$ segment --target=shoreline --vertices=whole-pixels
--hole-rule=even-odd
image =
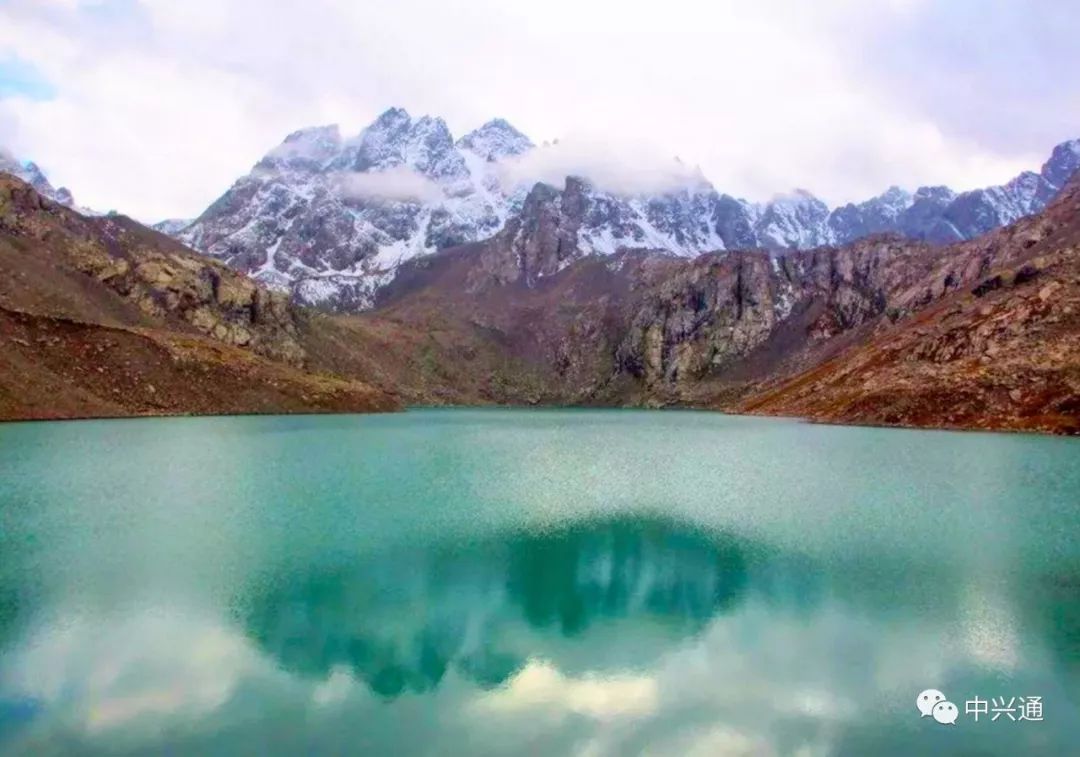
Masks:
[[[644,406],[601,404],[596,405],[524,404],[487,403],[483,404],[428,404],[406,405],[397,408],[359,411],[321,410],[250,412],[193,413],[140,413],[109,415],[74,415],[63,417],[0,417],[0,425],[111,420],[116,421],[134,420],[212,418],[358,416],[400,414],[415,410],[504,410],[529,411],[571,410],[657,412],[699,412],[746,418],[783,420],[814,425],[844,428],[873,428],[892,430],[1003,434],[1064,438],[1080,438],[1080,432],[1024,428],[1015,426],[985,426],[893,424],[869,421],[842,421],[794,415],[730,411],[718,408],[689,405]]]

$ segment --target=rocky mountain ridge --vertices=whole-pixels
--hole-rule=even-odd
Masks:
[[[794,415],[830,422],[966,428],[1007,428],[1080,434],[1080,182],[1073,180],[1044,212],[979,238],[946,248],[953,258],[939,261],[930,277],[945,284],[940,297],[933,291],[916,296],[909,316],[878,323],[854,336],[847,348],[792,376],[772,378],[749,396],[727,406],[741,412]]]
[[[343,139],[336,125],[293,132],[192,223],[164,222],[158,228],[272,287],[290,291],[297,301],[334,310],[369,309],[404,260],[493,236],[521,211],[530,191],[540,191],[557,203],[567,202],[567,214],[576,218],[573,245],[577,255],[610,254],[622,248],[654,249],[689,258],[709,251],[760,248],[776,251],[843,244],[880,232],[941,244],[968,239],[1042,209],[1080,164],[1080,139],[1059,144],[1039,173],[1026,172],[1004,185],[957,194],[945,187],[921,187],[912,194],[894,186],[871,200],[831,209],[807,191],[799,190],[765,203],[753,203],[719,192],[700,175],[682,187],[652,194],[623,194],[601,189],[585,177],[569,176],[565,186],[539,190],[505,169],[530,151],[543,150],[503,119],[495,119],[455,141],[442,118],[413,117],[400,108],[389,109],[353,139]]]

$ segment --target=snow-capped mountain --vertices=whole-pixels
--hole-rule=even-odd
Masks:
[[[829,209],[823,202],[805,190],[797,189],[792,194],[778,197],[761,208],[760,214],[755,225],[758,246],[774,249],[795,248],[803,249],[835,243],[837,238],[829,224]]]
[[[392,277],[399,261],[454,245],[484,239],[498,231],[524,198],[524,189],[503,188],[498,176],[498,161],[533,147],[527,138],[504,121],[492,121],[455,142],[443,119],[425,117],[414,119],[402,109],[389,109],[355,138],[343,139],[336,125],[306,129],[291,134],[178,236],[187,243],[275,287],[288,288],[303,302],[341,307],[368,307],[377,287]]]
[[[164,222],[156,227],[276,288],[290,290],[300,302],[338,309],[370,308],[378,289],[393,278],[401,261],[452,246],[489,239],[520,212],[532,183],[509,179],[507,167],[537,146],[503,119],[494,119],[455,141],[443,119],[426,116],[417,118],[393,107],[355,137],[344,139],[337,126],[314,127],[292,133],[192,223]],[[875,233],[893,233],[937,243],[967,239],[1043,208],[1080,164],[1080,139],[1059,145],[1040,173],[1025,172],[1007,184],[957,195],[945,187],[921,187],[912,194],[895,186],[867,201],[831,209],[805,189],[755,204],[717,191],[700,173],[680,187],[653,194],[624,194],[601,189],[584,177],[571,177],[546,202],[566,204],[564,216],[575,220],[557,232],[567,250],[563,262],[583,255],[612,253],[620,248],[649,248],[691,257],[706,251],[759,247],[777,250],[841,244]]]
[[[23,162],[18,160],[8,151],[0,146],[0,172],[10,174],[30,184],[40,194],[54,201],[69,207],[74,207],[74,200],[72,194],[66,187],[54,188],[40,168],[33,162]]]
[[[336,126],[308,128],[289,135],[194,222],[179,230],[164,221],[158,228],[272,286],[290,289],[300,302],[343,309],[370,307],[377,289],[391,279],[401,261],[455,245],[488,239],[519,211],[531,185],[508,181],[503,163],[538,147],[505,120],[495,119],[455,141],[443,120],[426,116],[415,119],[401,109],[389,109],[355,138],[344,140]],[[703,178],[690,186],[656,196],[625,196],[602,191],[581,180],[571,200],[581,204],[582,222],[573,243],[582,254],[610,253],[622,247],[646,247],[691,256],[707,250],[758,245],[753,221],[762,213],[757,207],[718,192]]]
[[[1041,210],[1053,199],[1080,166],[1080,138],[1059,144],[1038,173],[1027,170],[1005,184],[956,194],[947,187],[921,187],[912,196],[895,186],[869,201],[856,205],[849,204],[836,209],[830,215],[829,222],[837,243],[844,243],[872,233],[887,232],[936,243],[947,243],[969,239]]]

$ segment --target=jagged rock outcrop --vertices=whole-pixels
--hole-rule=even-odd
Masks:
[[[225,344],[249,348],[260,354],[295,364],[302,363],[305,354],[296,337],[295,313],[285,293],[269,291],[221,263],[191,254],[169,239],[157,235],[123,216],[87,218],[57,205],[21,182],[0,177],[0,234],[46,245],[76,270],[93,277],[127,299],[150,317],[179,319]]]
[[[772,274],[772,266],[767,255],[736,253],[721,257],[711,256],[684,267],[655,286],[639,305],[615,354],[618,370],[643,379],[647,389],[663,393],[689,380],[697,380],[709,370],[721,369],[762,343],[783,316],[780,304],[787,285]]]

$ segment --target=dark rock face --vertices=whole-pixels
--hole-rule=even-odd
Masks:
[[[953,191],[942,185],[932,187],[920,187],[913,196],[911,205],[902,212],[899,219],[899,230],[905,237],[940,243],[954,241],[959,237],[943,218],[943,214],[956,197]]]
[[[736,253],[721,257],[710,256],[694,262],[661,283],[637,308],[615,355],[619,370],[641,379],[649,390],[665,394],[714,370],[721,370],[762,343],[778,322],[787,282],[780,283],[772,274],[769,258],[761,254]]]
[[[313,340],[312,315],[297,309],[284,293],[266,291],[241,274],[123,216],[87,217],[60,205],[13,176],[0,176],[0,371],[0,419],[22,419],[228,413],[353,412],[397,409],[395,397],[325,367],[341,352],[330,325],[326,344]]]
[[[754,216],[746,212],[746,202],[722,193],[717,196],[711,207],[712,221],[718,235],[724,242],[726,248],[733,249],[751,249],[758,246],[757,235],[754,226]]]
[[[522,279],[529,285],[539,277],[556,273],[564,262],[568,262],[577,256],[576,238],[585,214],[586,204],[579,183],[571,181],[562,195],[547,185],[538,185],[528,196],[519,217],[509,225],[505,232],[510,239],[510,252]]]
[[[849,204],[837,208],[830,214],[828,222],[837,240],[846,242],[872,234],[892,232],[900,227],[902,214],[911,207],[914,198],[908,193],[898,187],[894,186],[878,197],[858,204]]]

